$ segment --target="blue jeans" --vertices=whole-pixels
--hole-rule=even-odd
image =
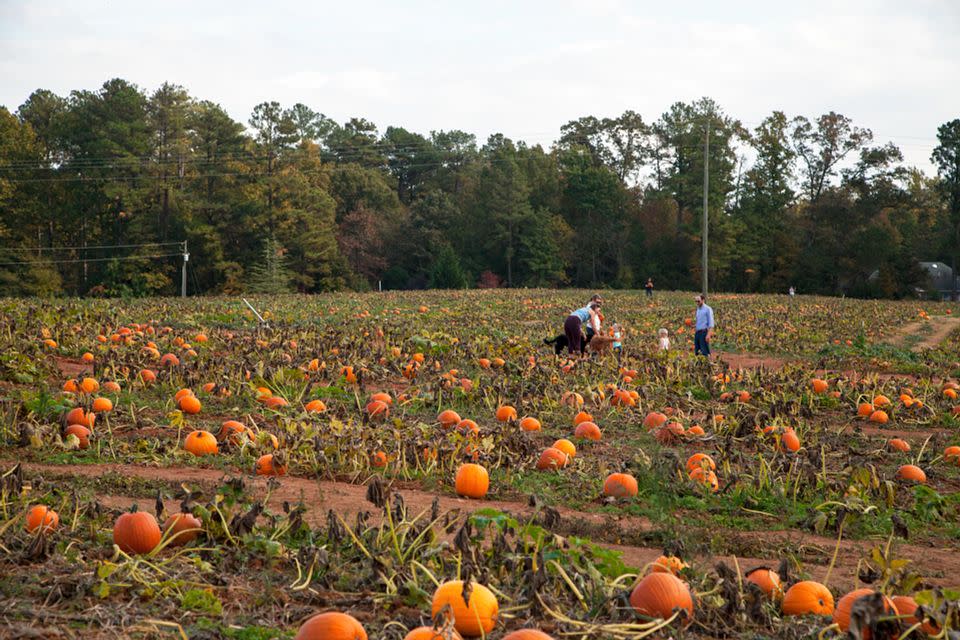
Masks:
[[[694,349],[695,355],[699,355],[710,356],[710,347],[707,337],[708,330],[698,330],[695,332]]]

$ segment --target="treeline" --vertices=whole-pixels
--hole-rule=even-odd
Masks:
[[[784,292],[791,284],[803,293],[904,296],[925,282],[916,260],[951,260],[960,248],[960,119],[939,128],[935,178],[905,165],[895,144],[876,144],[870,131],[833,112],[811,120],[775,112],[750,129],[709,99],[675,104],[653,123],[630,111],[616,118],[585,117],[566,124],[549,150],[496,134],[481,142],[465,131],[433,131],[426,135],[391,126],[383,130],[361,117],[340,124],[304,105],[259,104],[245,125],[232,119],[218,104],[191,97],[184,88],[167,83],[151,93],[116,78],[95,91],[78,90],[65,97],[38,89],[13,113],[0,107],[0,295],[147,295],[179,292],[182,239],[188,241],[190,292],[295,291],[383,288],[531,286],[640,287],[651,276],[658,288],[696,288],[700,280],[700,246],[706,137],[709,130],[710,277],[713,290]]]

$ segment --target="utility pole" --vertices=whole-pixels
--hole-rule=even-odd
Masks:
[[[181,297],[186,297],[187,293],[187,263],[189,260],[189,256],[186,239],[183,242],[183,259],[181,277]]]
[[[709,174],[709,156],[710,122],[708,119],[705,136],[704,165],[703,200],[702,231],[702,295],[706,298],[708,291],[708,196]]]

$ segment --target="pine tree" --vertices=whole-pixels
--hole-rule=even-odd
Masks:
[[[252,266],[249,270],[248,290],[257,293],[277,294],[290,292],[292,275],[286,266],[286,251],[275,238],[269,237],[264,246],[262,261]]]

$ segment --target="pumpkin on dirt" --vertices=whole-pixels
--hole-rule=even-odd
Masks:
[[[714,460],[707,454],[703,453],[696,453],[689,457],[686,463],[686,469],[689,475],[694,469],[704,467],[712,471],[715,471],[716,467]]]
[[[45,534],[50,533],[56,529],[59,524],[59,517],[57,512],[44,505],[34,505],[27,512],[25,525],[27,532],[32,534],[40,531]]]
[[[165,521],[163,525],[163,531],[168,537],[170,546],[182,546],[196,539],[202,527],[202,521],[186,511],[170,515]]]
[[[74,435],[78,440],[78,445],[80,449],[87,449],[89,446],[89,439],[91,435],[91,431],[85,426],[78,424],[72,424],[67,427],[64,432],[64,437]]]
[[[381,400],[373,400],[367,404],[365,408],[366,412],[371,419],[385,419],[389,414],[389,405]]]
[[[859,417],[864,418],[869,418],[875,410],[875,407],[869,403],[863,402],[858,405],[857,413]]]
[[[80,407],[76,407],[68,412],[65,417],[65,422],[69,425],[73,424],[82,425],[90,429],[93,428],[96,416],[93,412],[86,412]]]
[[[573,424],[574,428],[583,422],[593,422],[594,420],[592,415],[584,411],[580,411],[574,416],[573,420]]]
[[[647,575],[634,587],[629,598],[630,604],[638,614],[652,618],[660,618],[667,619],[674,615],[674,609],[682,610],[679,618],[683,620],[683,611],[687,612],[685,623],[689,623],[692,619],[693,613],[693,603],[691,594],[687,584],[669,572],[655,572]]]
[[[717,476],[714,471],[703,467],[698,467],[689,473],[689,478],[696,483],[705,487],[709,487],[712,492],[717,492],[719,489],[719,481]]]
[[[470,463],[465,463],[457,470],[455,478],[455,489],[457,494],[463,497],[478,499],[485,497],[489,489],[489,475],[486,469],[481,465]]]
[[[602,433],[597,425],[592,422],[580,422],[575,429],[575,437],[586,440],[599,441],[602,439]]]
[[[178,407],[183,413],[193,415],[197,414],[201,411],[202,407],[200,400],[191,394],[182,396],[178,401]]]
[[[889,449],[901,452],[909,452],[911,449],[910,444],[906,441],[902,439],[898,438],[892,438],[886,443]]]
[[[389,459],[387,454],[383,451],[376,451],[373,455],[371,461],[372,466],[378,468],[383,468],[387,466]]]
[[[115,522],[113,530],[113,541],[124,552],[130,554],[147,554],[157,547],[161,539],[161,530],[155,518],[151,513],[140,511],[135,511],[122,514]]]
[[[811,615],[829,616],[833,614],[834,608],[834,599],[828,588],[819,582],[811,581],[800,581],[790,587],[784,596],[781,608],[785,615]]]
[[[286,464],[280,464],[279,460],[275,460],[274,454],[266,454],[257,459],[255,466],[255,474],[267,476],[282,476],[286,474],[287,468]]]
[[[569,456],[561,450],[551,447],[549,447],[541,453],[536,466],[537,470],[557,470],[565,468],[569,461]]]
[[[463,582],[459,580],[442,583],[436,590],[432,599],[431,616],[436,617],[445,606],[449,605],[455,628],[461,635],[469,637],[476,637],[490,633],[495,627],[499,612],[499,607],[497,599],[491,591],[483,585],[476,583],[471,584],[469,595],[469,602],[465,602],[463,596]]]
[[[784,595],[783,586],[779,576],[776,572],[764,567],[760,567],[749,571],[745,576],[747,581],[756,585],[768,597],[775,600],[781,599]]]
[[[918,605],[912,596],[893,596],[892,602],[900,616],[908,616],[905,621],[909,626],[918,623],[922,623],[921,631],[932,637],[940,633],[939,627],[935,623],[926,621],[928,619],[920,619],[916,614]]]
[[[217,438],[211,433],[204,430],[196,430],[189,433],[184,442],[184,449],[197,457],[219,453],[218,452]]]
[[[926,483],[927,479],[925,472],[920,468],[911,464],[901,465],[897,471],[896,475],[897,479],[919,483]]]
[[[664,414],[659,412],[649,412],[643,420],[643,426],[649,431],[660,427],[667,422],[668,417]]]
[[[622,473],[611,473],[604,482],[603,490],[603,494],[608,497],[623,498],[635,497],[638,493],[638,484],[636,478],[630,474]]]
[[[443,428],[448,430],[458,425],[462,419],[460,415],[455,411],[448,409],[439,413],[437,419],[441,426]]]
[[[92,406],[92,410],[97,413],[107,413],[113,410],[113,405],[112,401],[108,398],[102,397],[98,397],[94,399]]]
[[[520,422],[520,428],[524,431],[541,431],[541,424],[539,420],[533,417],[528,417],[523,418]]]
[[[801,445],[799,438],[796,433],[792,428],[786,428],[780,439],[780,444],[782,448],[795,453],[800,449]]]
[[[868,419],[872,422],[880,424],[885,424],[889,421],[889,417],[885,410],[877,409],[871,413]]]
[[[326,404],[322,400],[318,399],[314,399],[306,404],[304,407],[305,411],[312,413],[324,413],[327,409]]]
[[[953,463],[960,466],[960,446],[950,446],[945,448],[943,456],[945,461],[949,463]]]
[[[817,378],[811,379],[811,386],[814,393],[819,394],[823,394],[828,390],[829,386],[825,380]]]
[[[839,628],[842,632],[846,633],[850,626],[851,611],[855,602],[861,598],[870,596],[876,593],[873,589],[866,588],[862,588],[849,592],[838,600],[833,615],[833,621]],[[898,612],[894,603],[890,598],[883,596],[883,603],[884,611],[890,615],[897,616]],[[868,639],[870,636],[869,629],[861,630],[860,637]]]
[[[515,408],[509,405],[502,405],[496,411],[496,419],[501,422],[509,422],[517,419],[517,412]]]
[[[294,640],[367,640],[368,636],[360,622],[348,614],[337,612],[328,612],[315,615],[301,625]]]
[[[560,450],[572,459],[576,456],[576,447],[569,439],[558,439],[552,444],[552,448]]]

